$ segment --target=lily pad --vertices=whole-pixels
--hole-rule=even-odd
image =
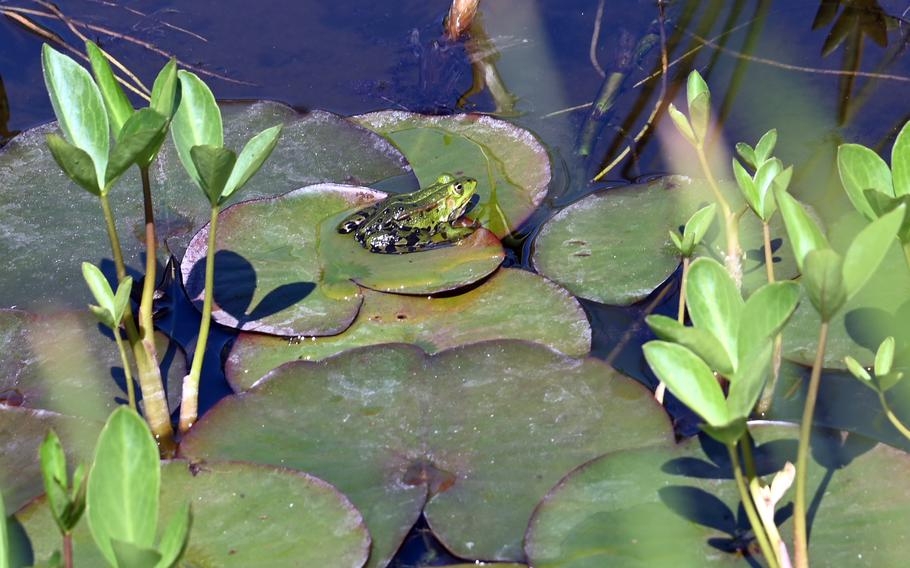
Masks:
[[[290,466],[308,471],[338,486],[363,513],[374,542],[370,566],[385,566],[422,510],[433,530],[449,550],[461,557],[494,560],[522,560],[520,541],[535,503],[568,469],[604,452],[668,441],[671,434],[666,417],[645,388],[596,359],[572,359],[535,344],[510,339],[462,346],[428,356],[416,346],[395,344],[354,349],[320,362],[297,361],[280,366],[249,391],[223,399],[196,424],[181,445],[181,455],[193,460],[241,460]]]
[[[39,448],[49,430],[53,429],[59,436],[67,455],[70,475],[76,463],[90,464],[93,458],[94,444],[104,423],[83,417],[72,417],[49,411],[0,404],[0,488],[7,512],[14,512],[44,491],[38,455]]]
[[[575,298],[560,287],[532,273],[517,269],[501,269],[483,285],[459,295],[439,297],[410,296],[364,291],[364,303],[354,323],[342,333],[336,336],[291,340],[242,332],[233,345],[225,366],[225,374],[235,391],[245,390],[270,370],[288,361],[299,360],[317,361],[354,347],[391,342],[413,343],[430,354],[455,346],[500,338],[523,339],[543,344],[570,356],[583,356],[590,351],[591,330],[583,310]]]
[[[667,176],[647,183],[615,188],[592,194],[561,210],[543,225],[535,240],[531,261],[537,270],[582,298],[613,305],[628,305],[644,299],[677,270],[680,260],[667,233],[684,224],[697,209],[714,200],[705,182],[678,176]],[[746,214],[740,222],[740,241],[745,253],[743,287],[747,294],[766,283],[761,222],[754,215]],[[798,270],[779,215],[771,220],[772,245],[776,278],[780,280],[796,277]],[[725,239],[717,219],[701,246],[696,249],[696,255],[709,255],[719,259],[723,257]],[[724,186],[725,194],[736,197],[731,187]]]
[[[70,182],[55,163],[44,141],[47,134],[57,130],[54,122],[21,133],[0,151],[0,252],[9,273],[17,276],[0,281],[0,294],[5,306],[44,307],[50,305],[83,306],[90,298],[79,269],[82,261],[94,262],[113,275],[111,252],[98,199]],[[287,106],[270,102],[223,104],[226,144],[236,149],[255,132],[278,123],[286,124],[280,141],[271,158],[242,191],[243,198],[277,195],[306,184],[327,181],[369,183],[410,171],[400,153],[383,138],[339,116],[317,110],[302,115]],[[179,257],[193,234],[209,219],[209,206],[201,191],[188,180],[169,138],[151,172],[158,237]],[[141,185],[134,167],[109,194],[126,260],[134,277],[144,265],[144,224]]]
[[[66,415],[83,417],[102,422],[119,405],[128,402],[123,367],[116,344],[106,328],[103,332],[93,316],[83,313],[71,312],[37,315],[18,310],[0,310],[0,403],[50,411]],[[166,382],[170,409],[176,408],[180,392],[180,381],[187,371],[183,352],[162,334],[156,334],[159,359]],[[142,395],[136,384],[137,400]]]
[[[193,519],[188,546],[180,564],[189,566],[262,567],[280,565],[362,567],[369,554],[370,540],[361,516],[348,500],[327,483],[304,473],[277,467],[240,463],[209,463],[199,467],[177,459],[162,466],[162,492],[160,500],[159,528],[187,502],[191,504]],[[17,516],[30,537],[36,561],[45,561],[59,546],[59,535],[43,497],[19,512]],[[102,566],[106,563],[94,544],[86,522],[80,522],[73,534],[75,565]]]
[[[399,111],[381,111],[353,117],[354,120],[391,140],[407,157],[422,185],[431,184],[442,172],[473,177],[478,180],[477,191],[481,199],[470,216],[501,238],[514,231],[544,199],[551,176],[549,157],[546,150],[531,133],[510,123],[484,115],[465,114],[441,116],[431,116]]]
[[[299,189],[279,197],[248,201],[228,208],[220,214],[216,240],[214,301],[217,305],[212,316],[218,323],[240,329],[287,336],[338,334],[348,327],[358,312],[362,299],[360,288],[355,282],[382,290],[424,294],[448,290],[474,282],[492,272],[502,262],[503,252],[500,243],[489,231],[478,229],[469,237],[453,245],[410,254],[394,255],[370,253],[351,236],[337,233],[336,225],[349,211],[385,197],[384,193],[357,186],[322,184]],[[182,262],[181,269],[189,297],[200,308],[203,299],[208,227],[204,227],[193,239]]]
[[[536,510],[528,530],[525,549],[531,564],[538,568],[575,568],[620,565],[624,566],[683,567],[754,565],[739,552],[749,542],[751,529],[741,507],[725,448],[708,439],[691,439],[679,446],[667,445],[605,455],[577,469],[555,486]],[[906,485],[910,455],[862,438],[828,431],[815,433],[809,473],[808,497],[812,505],[810,554],[813,564],[832,566],[899,566],[909,553],[907,540],[893,537],[910,531],[910,497]],[[767,476],[781,469],[785,461],[796,462],[797,427],[764,426],[751,429],[759,445],[755,452],[758,474]],[[792,509],[793,491],[792,487],[777,508],[781,534],[788,543],[792,532]]]

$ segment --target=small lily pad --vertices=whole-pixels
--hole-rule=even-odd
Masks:
[[[391,140],[407,157],[422,185],[431,184],[441,172],[473,177],[478,180],[477,191],[481,199],[470,216],[501,238],[514,231],[544,199],[551,176],[549,159],[546,150],[530,132],[504,121],[487,116],[466,114],[441,116],[431,116],[399,111],[381,111],[358,116],[354,120]]]
[[[194,521],[190,530],[189,543],[180,564],[188,566],[263,567],[280,565],[362,567],[369,556],[370,539],[359,513],[346,498],[325,482],[304,473],[282,468],[243,463],[209,463],[198,467],[181,460],[163,463],[159,519],[159,530],[186,502],[190,503]],[[36,561],[45,561],[59,546],[59,536],[45,501],[41,498],[17,514],[30,539]],[[102,566],[106,563],[95,546],[85,521],[77,526],[73,534],[75,565]]]
[[[678,446],[668,445],[609,454],[581,466],[556,485],[538,507],[527,531],[525,549],[531,564],[538,568],[581,568],[618,565],[666,567],[754,565],[741,554],[751,537],[751,528],[741,508],[726,449],[707,438],[693,438]],[[910,551],[906,540],[893,537],[910,532],[910,495],[906,487],[910,455],[857,436],[842,437],[838,432],[817,432],[813,439],[809,475],[808,498],[811,503],[810,554],[813,564],[832,566],[899,566]],[[781,469],[786,461],[796,462],[797,427],[763,426],[751,429],[759,447],[754,450],[758,474],[768,476]],[[778,506],[777,522],[791,553],[793,487]]]
[[[90,298],[79,269],[81,262],[90,261],[113,275],[111,252],[98,199],[70,182],[55,163],[44,141],[47,134],[57,130],[54,122],[22,133],[0,150],[0,252],[9,273],[17,276],[0,281],[0,295],[6,307],[83,306]],[[285,105],[269,102],[223,104],[226,144],[236,149],[255,132],[278,123],[285,124],[281,141],[271,157],[245,187],[240,198],[278,195],[306,184],[326,181],[368,183],[409,172],[409,168],[400,153],[382,137],[330,112],[314,111],[302,115]],[[168,137],[157,163],[150,169],[158,239],[179,257],[193,234],[209,219],[209,205],[202,192],[190,182]],[[112,190],[110,196],[125,259],[135,277],[144,265],[144,224],[141,185],[135,167]],[[160,247],[163,256],[168,250]]]
[[[516,561],[522,558],[520,542],[534,505],[565,471],[603,452],[668,441],[670,434],[666,417],[645,388],[595,359],[572,359],[535,344],[510,339],[462,346],[428,356],[415,346],[395,344],[354,349],[317,363],[301,361],[284,364],[247,392],[224,399],[195,425],[181,445],[181,455],[194,460],[241,460],[290,466],[312,472],[340,488],[363,513],[374,542],[370,566],[385,566],[422,509],[432,529],[449,550],[461,557]]]
[[[543,225],[535,240],[532,261],[537,270],[582,298],[613,305],[628,305],[644,299],[677,269],[680,259],[670,240],[668,231],[675,231],[700,207],[714,200],[706,183],[679,176],[667,176],[647,183],[609,189],[588,196],[560,211]],[[746,256],[743,262],[743,287],[748,294],[767,282],[764,264],[762,224],[757,217],[746,213],[740,222],[740,240]],[[795,277],[798,271],[779,215],[771,220],[772,245],[776,278],[780,280]],[[722,260],[725,248],[725,237],[716,220],[701,246],[696,249],[696,256],[708,255]],[[724,192],[733,199],[733,188],[725,185]]]
[[[347,330],[336,336],[291,340],[242,332],[233,345],[224,372],[235,391],[245,390],[270,370],[288,361],[299,360],[317,361],[351,348],[380,343],[399,342],[416,344],[430,354],[459,345],[501,338],[523,339],[543,344],[571,356],[583,356],[590,350],[591,332],[589,323],[577,300],[560,287],[532,273],[516,269],[502,269],[483,285],[459,295],[443,297],[408,296],[364,291],[364,303],[356,320]],[[528,310],[528,305],[535,305],[538,309]]]
[[[452,245],[420,252],[398,255],[372,253],[363,248],[352,236],[339,234],[336,225],[351,210],[383,198],[386,194],[363,187],[329,184],[320,184],[299,189],[279,197],[248,201],[228,208],[220,213],[215,258],[214,320],[222,324],[244,330],[289,336],[338,334],[348,327],[358,312],[362,299],[360,288],[354,282],[382,290],[424,294],[448,290],[474,282],[492,272],[502,262],[503,252],[500,243],[489,231],[478,229],[471,236]],[[189,297],[199,308],[202,304],[208,231],[206,226],[193,239],[182,262],[181,269]]]

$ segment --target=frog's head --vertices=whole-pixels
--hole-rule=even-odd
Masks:
[[[456,220],[464,214],[476,190],[477,181],[469,177],[454,177],[447,174],[443,174],[438,178],[437,183],[442,185],[440,192],[440,203],[439,216],[444,218],[450,222]]]

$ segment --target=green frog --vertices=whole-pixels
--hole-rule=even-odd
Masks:
[[[414,192],[390,195],[384,199],[346,217],[337,227],[339,233],[354,233],[356,240],[369,251],[379,253],[405,253],[418,251],[461,239],[475,231],[475,225],[465,226],[456,222],[463,216],[476,189],[477,180],[467,177],[457,177],[447,174],[439,176],[434,184]]]

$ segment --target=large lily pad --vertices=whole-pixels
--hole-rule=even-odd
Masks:
[[[679,446],[655,447],[607,455],[578,468],[557,485],[538,507],[527,533],[526,550],[532,565],[539,568],[573,568],[611,566],[688,567],[738,565],[753,565],[736,551],[748,543],[750,528],[741,507],[725,448],[707,439],[691,439]],[[815,435],[809,474],[809,498],[811,503],[810,556],[814,566],[902,566],[910,550],[907,539],[896,537],[910,532],[910,494],[906,481],[910,468],[910,455],[856,436],[844,438],[831,431]],[[755,427],[752,432],[760,445],[755,453],[758,472],[764,476],[779,470],[786,461],[796,462],[797,427]],[[781,534],[788,543],[792,532],[792,510],[793,488],[778,507]]]
[[[523,339],[543,344],[571,356],[583,356],[590,350],[591,330],[583,310],[575,299],[560,287],[532,273],[516,269],[502,269],[483,285],[459,295],[442,297],[407,296],[364,290],[364,303],[354,323],[340,335],[289,341],[285,339],[242,332],[233,345],[225,367],[226,377],[236,391],[245,390],[270,370],[288,361],[299,360],[316,361],[354,347],[391,342],[414,343],[430,354],[459,345],[501,338]]]
[[[44,492],[38,455],[39,447],[50,429],[55,430],[62,442],[67,455],[70,474],[77,463],[91,464],[94,445],[103,423],[83,417],[72,417],[49,411],[0,404],[0,491],[8,512],[16,511],[30,500]]]
[[[90,298],[78,268],[83,261],[94,262],[113,274],[110,248],[98,199],[71,183],[58,168],[45,144],[45,136],[56,129],[55,122],[23,132],[0,150],[0,253],[8,272],[16,277],[0,280],[0,297],[6,306],[32,307],[54,305],[81,306]],[[381,137],[338,116],[318,110],[300,115],[285,105],[269,102],[223,105],[226,144],[238,150],[243,142],[260,129],[279,123],[286,124],[280,142],[272,156],[241,193],[243,198],[277,195],[308,183],[327,181],[366,183],[405,173],[409,170],[400,153]],[[169,138],[151,172],[159,239],[166,242],[175,255],[180,256],[192,235],[209,219],[209,203],[184,172]],[[138,176],[134,167],[110,194],[126,261],[136,274],[143,265],[144,229],[142,198]]]
[[[504,121],[483,115],[459,115],[433,116],[397,111],[381,111],[354,117],[355,121],[387,137],[402,151],[409,161],[422,185],[430,184],[443,172],[473,177],[478,180],[477,190],[481,199],[470,215],[501,238],[515,230],[544,199],[551,176],[549,159],[545,149],[530,132]]]
[[[544,224],[535,240],[532,263],[539,272],[564,286],[578,296],[606,304],[627,305],[644,299],[676,270],[680,260],[669,239],[668,230],[678,230],[699,207],[714,200],[706,183],[679,176],[668,176],[648,183],[610,189],[590,195],[562,210]],[[740,242],[745,252],[743,288],[748,293],[766,283],[761,222],[754,215],[745,214],[740,222]],[[799,273],[779,215],[771,221],[772,246],[775,259],[774,267],[777,279],[790,279]],[[717,219],[697,254],[722,258],[725,240]],[[731,187],[724,187],[730,199],[736,197]]]
[[[190,502],[194,521],[190,531],[189,544],[180,565],[190,566],[260,567],[273,566],[333,566],[358,568],[364,564],[369,554],[370,540],[361,516],[346,498],[325,482],[304,473],[275,467],[241,463],[210,463],[198,468],[178,459],[163,465],[159,520],[159,530],[185,503]],[[31,504],[17,515],[31,540],[36,561],[45,561],[59,546],[59,535],[46,503],[43,498]],[[75,565],[102,566],[106,563],[94,543],[84,520],[77,527],[73,535]]]
[[[308,471],[336,485],[362,511],[374,543],[370,566],[385,566],[423,508],[432,530],[452,552],[466,558],[519,560],[521,538],[534,505],[557,479],[572,467],[603,452],[667,441],[671,435],[665,416],[645,388],[594,359],[574,360],[533,343],[501,340],[455,348],[429,356],[413,345],[384,345],[351,350],[317,363],[301,361],[284,364],[247,392],[224,399],[195,425],[181,446],[181,454],[193,460],[234,459],[291,466]]]
[[[95,318],[87,313],[67,312],[37,315],[18,310],[0,310],[0,403],[50,411],[70,416],[77,416],[103,422],[116,406],[128,401],[123,367],[116,344],[106,328],[102,331]],[[187,369],[182,351],[162,334],[156,334],[158,354],[163,376],[167,383],[169,406],[174,409],[179,399],[179,384]],[[136,385],[137,399],[142,397]]]
[[[217,305],[212,317],[219,323],[240,329],[288,336],[337,334],[348,327],[358,312],[362,299],[360,288],[355,282],[382,290],[424,294],[448,290],[474,282],[496,269],[504,257],[500,242],[488,231],[481,229],[454,245],[409,254],[395,255],[370,253],[350,236],[337,233],[336,224],[349,211],[385,197],[384,193],[357,186],[321,184],[299,189],[279,197],[248,201],[228,208],[220,214],[216,238],[214,299]],[[189,297],[198,305],[202,305],[208,230],[206,226],[193,239],[182,262],[181,268]]]

